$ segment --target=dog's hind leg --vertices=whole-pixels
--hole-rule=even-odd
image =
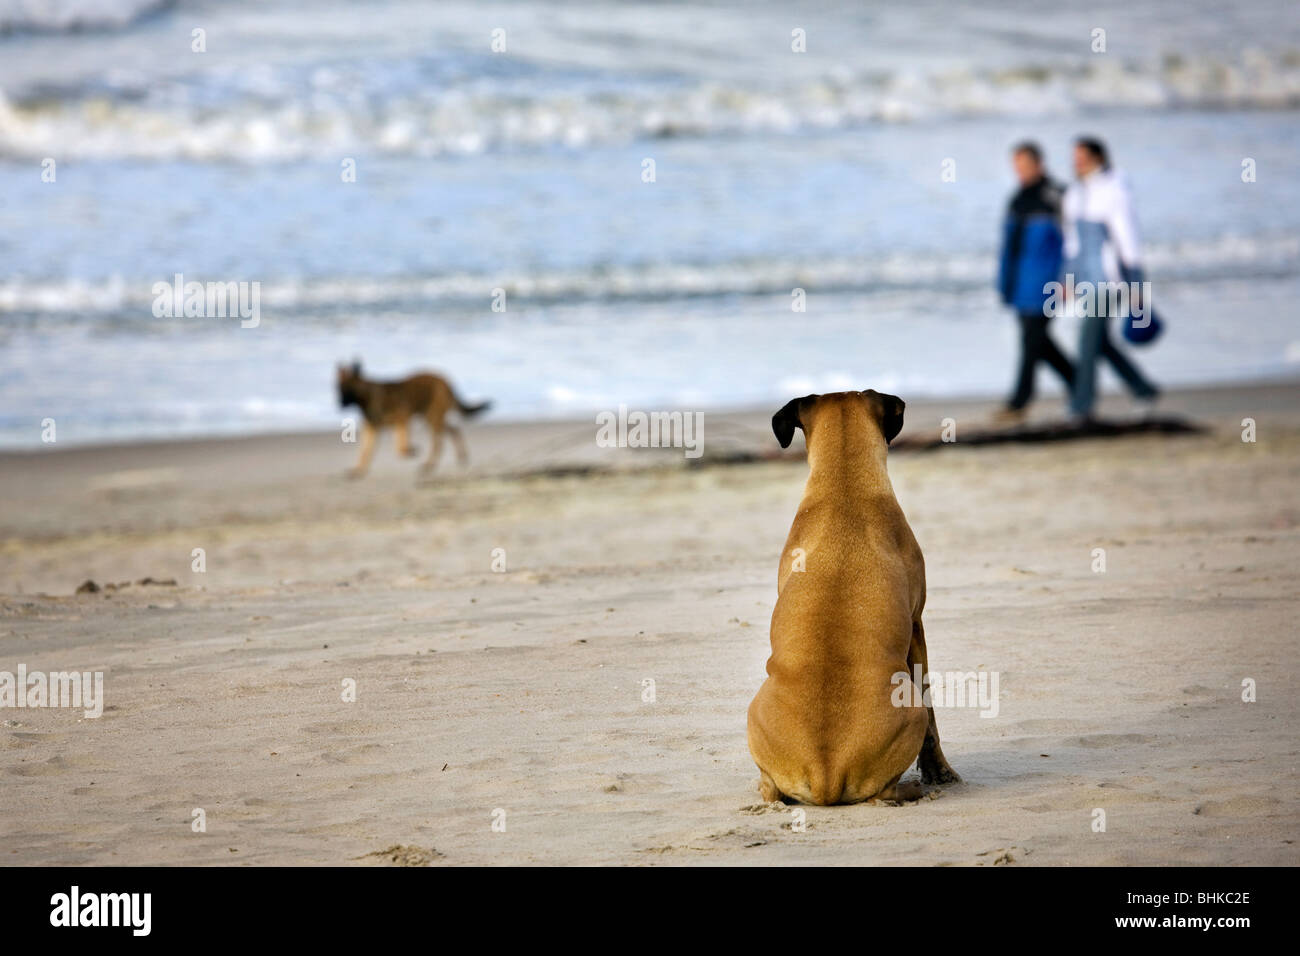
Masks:
[[[764,802],[770,803],[783,801],[784,796],[768,773],[760,768],[760,779],[758,787],[759,793]]]
[[[451,437],[456,449],[458,464],[462,467],[468,466],[468,455],[466,445],[460,428],[451,424],[445,424],[445,429]]]
[[[923,783],[930,784],[957,783],[962,779],[951,767],[942,753],[933,706],[927,702],[928,721],[925,736],[917,761]],[[921,672],[923,692],[929,689],[929,673],[927,653],[922,622],[918,619],[913,624],[912,638],[907,661],[909,672],[915,674],[918,665]]]
[[[357,465],[348,472],[349,477],[356,478],[362,477],[367,473],[374,450],[376,438],[376,429],[367,421],[363,421],[359,457]]]
[[[421,466],[421,472],[427,473],[432,471],[436,466],[441,455],[442,447],[442,423],[429,420],[431,435],[431,446],[427,457]]]

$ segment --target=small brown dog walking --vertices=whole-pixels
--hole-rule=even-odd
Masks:
[[[871,799],[906,800],[922,796],[919,783],[899,784],[900,776],[917,760],[925,783],[956,782],[960,779],[943,756],[932,706],[895,706],[901,673],[906,675],[907,701],[923,699],[910,682],[916,667],[929,674],[922,616],[926,594],[923,556],[892,490],[886,467],[889,444],[902,428],[904,404],[898,397],[870,391],[807,396],[790,402],[772,417],[773,429],[782,447],[789,447],[796,426],[804,430],[810,474],[782,555],[766,679],[748,710],[748,745],[760,772],[759,792],[767,802],[783,799],[818,805],[853,803]]]
[[[409,420],[415,416],[423,417],[429,425],[432,438],[430,450],[421,467],[422,472],[432,471],[440,457],[444,432],[450,435],[456,447],[459,464],[468,464],[468,455],[460,428],[446,421],[447,414],[454,409],[467,418],[486,410],[491,402],[468,405],[460,400],[445,378],[429,373],[420,373],[396,382],[381,382],[364,379],[359,361],[350,367],[338,366],[338,387],[340,406],[358,405],[363,417],[360,456],[357,465],[348,473],[352,477],[361,477],[367,472],[374,450],[378,429],[391,425],[396,431],[398,453],[404,456],[414,456],[416,452],[409,442]]]

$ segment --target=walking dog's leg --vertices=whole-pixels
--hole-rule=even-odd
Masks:
[[[960,782],[961,778],[950,766],[942,753],[937,725],[932,704],[927,704],[928,725],[918,759],[918,766],[924,783],[931,784],[953,783]],[[912,639],[907,661],[910,673],[915,674],[918,664],[921,672],[923,693],[929,686],[929,669],[922,622],[918,618],[913,625]]]
[[[360,478],[367,473],[374,450],[376,438],[376,429],[367,421],[363,421],[362,433],[358,463],[349,473],[349,477]]]
[[[421,466],[421,473],[431,472],[436,466],[441,454],[442,446],[444,423],[432,416],[427,419],[431,434],[431,446],[427,457]]]
[[[451,437],[456,450],[459,466],[464,467],[468,465],[468,455],[466,445],[460,428],[449,423],[444,426],[447,432]]]
[[[397,450],[399,455],[405,457],[412,457],[416,454],[416,450],[411,446],[409,439],[409,420],[402,420],[395,426]]]

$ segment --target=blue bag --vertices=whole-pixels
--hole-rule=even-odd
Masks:
[[[1150,304],[1144,309],[1147,322],[1143,325],[1134,324],[1139,321],[1132,313],[1135,307],[1142,308],[1139,290],[1137,302],[1130,302],[1130,312],[1122,318],[1122,330],[1124,339],[1134,345],[1146,345],[1156,340],[1162,332],[1164,325]],[[1121,278],[1128,283],[1137,282],[1140,291],[1143,278],[1142,268],[1129,268],[1120,263]]]

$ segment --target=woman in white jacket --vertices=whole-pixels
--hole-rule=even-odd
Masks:
[[[1107,330],[1108,285],[1141,277],[1138,232],[1131,195],[1122,176],[1111,169],[1105,146],[1098,140],[1083,138],[1076,141],[1074,158],[1077,182],[1070,186],[1063,201],[1064,265],[1068,287],[1071,275],[1074,287],[1090,282],[1097,293],[1083,318],[1070,411],[1075,420],[1088,421],[1096,399],[1096,362],[1105,357],[1140,402],[1153,403],[1159,392],[1116,347]]]

